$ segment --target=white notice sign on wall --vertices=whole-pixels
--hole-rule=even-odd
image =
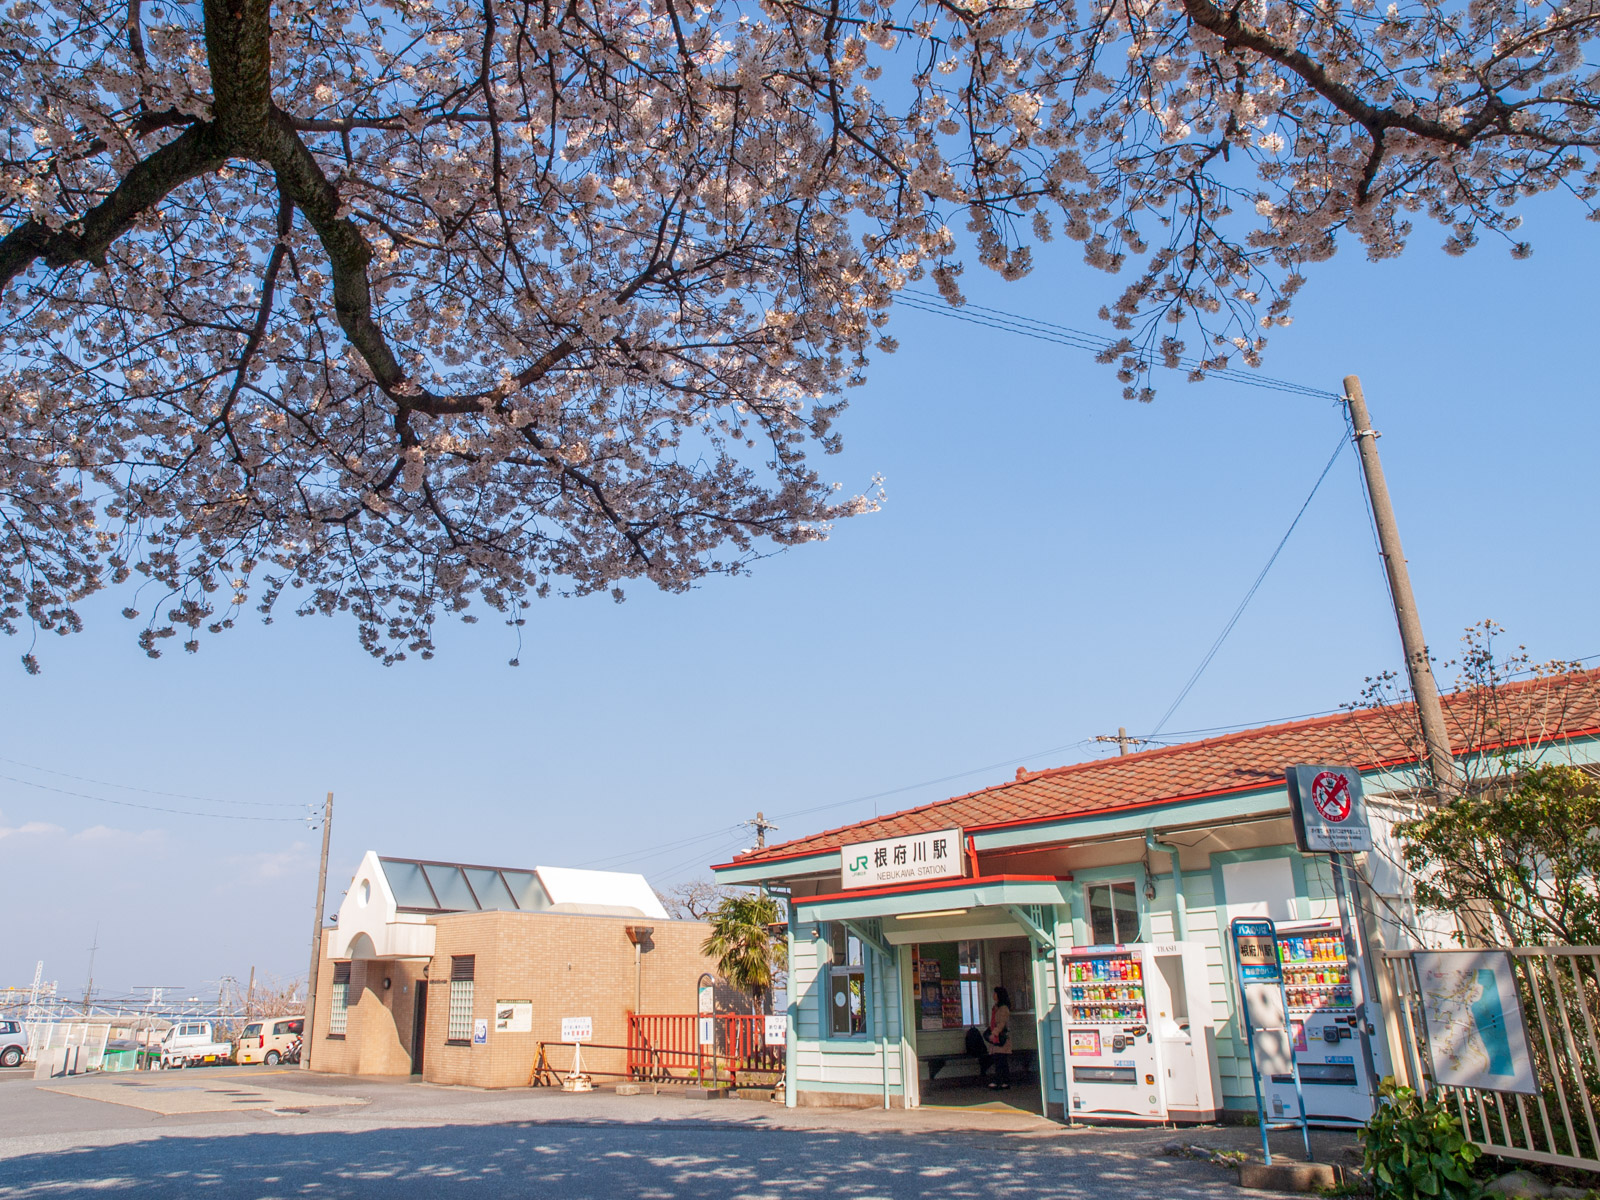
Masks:
[[[494,1028],[496,1032],[531,1032],[533,1008],[532,1001],[512,1000],[502,1000],[495,1003]]]
[[[964,874],[961,832],[959,828],[842,846],[842,886],[846,889],[880,886],[948,877],[957,878]]]
[[[767,1047],[778,1047],[785,1046],[787,1041],[787,1017],[783,1015],[770,1015],[765,1017],[764,1028],[765,1037],[764,1042]]]
[[[591,1041],[593,1036],[592,1023],[592,1017],[563,1017],[561,1024],[561,1042],[566,1043],[574,1043]]]

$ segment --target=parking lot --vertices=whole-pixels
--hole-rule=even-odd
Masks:
[[[219,1198],[437,1196],[445,1183],[453,1194],[493,1197],[569,1197],[727,1200],[809,1195],[847,1196],[868,1200],[984,1200],[991,1197],[1196,1200],[1238,1196],[1231,1174],[1212,1164],[1162,1153],[1175,1132],[1161,1129],[1071,1130],[1014,1110],[790,1109],[755,1101],[685,1099],[682,1095],[569,1095],[545,1089],[492,1092],[259,1067],[211,1069],[38,1082],[11,1073],[0,1080],[0,1197],[5,1200],[77,1194]],[[1252,1129],[1206,1129],[1184,1138],[1247,1148],[1259,1139]],[[1318,1148],[1337,1153],[1337,1140]]]

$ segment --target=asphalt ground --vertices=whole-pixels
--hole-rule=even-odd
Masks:
[[[547,1089],[492,1091],[254,1066],[36,1082],[17,1073],[0,1074],[0,1200],[33,1200],[80,1195],[268,1200],[276,1197],[430,1198],[441,1196],[583,1200],[771,1200],[799,1196],[838,1196],[858,1200],[1147,1200],[1233,1200],[1240,1196],[1232,1173],[1211,1163],[1163,1152],[1172,1140],[1259,1153],[1259,1131],[1241,1128],[1068,1128],[1013,1109],[793,1109],[758,1101],[688,1099],[680,1095],[565,1094]],[[1348,1161],[1348,1135],[1320,1134],[1315,1146],[1319,1158]],[[1298,1134],[1274,1133],[1274,1157],[1297,1150]]]

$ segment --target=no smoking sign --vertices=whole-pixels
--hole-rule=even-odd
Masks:
[[[1325,819],[1332,822],[1343,822],[1350,816],[1352,809],[1349,779],[1343,773],[1332,771],[1323,771],[1314,777],[1311,788],[1312,802],[1317,812]]]
[[[1349,766],[1298,765],[1288,769],[1286,776],[1298,847],[1309,852],[1354,853],[1372,849],[1372,839],[1362,794],[1360,773]]]

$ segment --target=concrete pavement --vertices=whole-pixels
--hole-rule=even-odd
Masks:
[[[1232,1175],[1211,1164],[1161,1154],[1173,1132],[1159,1129],[1069,1130],[1027,1114],[938,1110],[790,1110],[759,1102],[689,1100],[677,1095],[570,1095],[544,1090],[497,1092],[256,1068],[217,1068],[147,1076],[141,1086],[195,1089],[147,1094],[137,1106],[106,1097],[114,1078],[40,1082],[10,1078],[0,1081],[0,1200],[37,1200],[77,1194],[253,1200],[296,1196],[374,1198],[461,1196],[614,1200],[776,1200],[791,1196],[843,1196],[858,1200],[1147,1200],[1238,1200]],[[1249,1147],[1255,1130],[1185,1132],[1184,1140]],[[315,1102],[278,1103],[278,1094],[313,1096]]]

